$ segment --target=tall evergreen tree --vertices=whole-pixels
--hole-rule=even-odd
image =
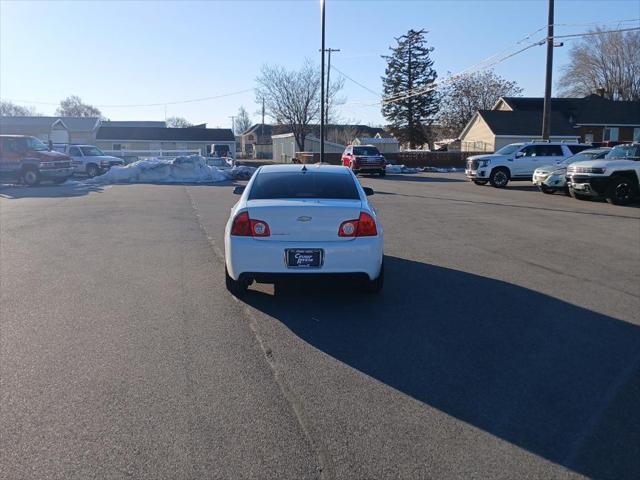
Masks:
[[[399,141],[409,143],[411,149],[423,144],[428,140],[428,128],[439,109],[439,96],[435,88],[431,87],[437,77],[430,54],[435,48],[426,46],[425,30],[415,30],[411,29],[404,35],[396,39],[397,45],[390,48],[392,55],[382,56],[388,63],[383,77],[384,101],[382,108],[382,113],[389,123],[389,128]]]

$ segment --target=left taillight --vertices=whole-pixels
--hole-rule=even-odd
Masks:
[[[231,235],[236,236],[269,237],[270,233],[269,225],[265,222],[261,220],[251,219],[247,211],[238,214],[233,221],[231,231]]]
[[[354,237],[377,236],[377,229],[375,221],[371,215],[365,212],[361,212],[359,218],[342,222],[339,228],[338,236],[343,237]]]

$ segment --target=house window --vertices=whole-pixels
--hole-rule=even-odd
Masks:
[[[640,142],[640,128],[634,128],[633,131],[633,141],[636,142]]]
[[[120,144],[112,144],[112,150],[116,150],[118,151],[122,150],[122,145]]]
[[[594,141],[594,134],[592,133],[588,133],[586,134],[585,135],[585,140],[584,138],[585,143],[593,143]]]
[[[618,141],[619,135],[619,128],[617,127],[607,127],[604,129],[603,140],[606,141]]]

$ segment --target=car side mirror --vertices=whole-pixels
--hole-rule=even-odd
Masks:
[[[370,196],[374,195],[374,190],[372,188],[368,187],[363,187],[363,190],[366,196]]]
[[[524,152],[518,152],[515,154],[515,158],[520,158],[524,156]]]
[[[345,153],[346,156],[350,156],[353,154],[349,153]]]
[[[233,190],[233,194],[237,195],[241,195],[244,193],[246,186],[235,186]]]

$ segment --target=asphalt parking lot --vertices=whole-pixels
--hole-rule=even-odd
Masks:
[[[0,188],[0,452],[0,478],[330,478],[640,478],[640,209],[541,194],[526,183],[513,183],[505,190],[470,185],[461,174],[423,174],[360,178],[377,192],[372,198],[385,226],[386,287],[378,297],[361,294],[342,285],[304,284],[277,291],[266,285],[253,287],[242,303],[227,294],[224,285],[223,228],[233,202],[232,185],[121,185],[89,188],[81,185]]]

